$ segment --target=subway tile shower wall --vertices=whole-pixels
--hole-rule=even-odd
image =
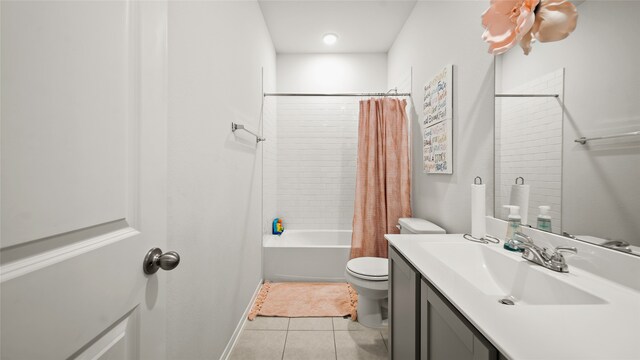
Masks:
[[[285,226],[290,229],[352,229],[352,224],[355,190],[359,97],[278,97],[276,107],[276,124],[270,124],[265,121],[265,127],[275,127],[277,136],[275,160],[277,172],[275,201],[265,190],[265,208],[275,207],[277,216],[283,219]],[[265,173],[269,171],[266,167],[274,162],[272,154],[265,150]],[[276,203],[268,206],[267,201]]]
[[[562,140],[563,116],[561,104],[556,98],[527,98],[498,98],[496,104],[501,116],[496,137],[497,158],[496,165],[496,174],[498,172],[500,204],[509,204],[510,187],[520,175],[531,188],[527,223],[535,227],[540,205],[551,205],[552,230],[556,233],[561,230],[561,187],[562,165]],[[549,74],[542,76],[522,85],[503,92],[513,94],[560,94],[560,99],[563,99],[563,88],[564,70],[560,69]],[[501,218],[506,218],[505,209],[496,209],[498,214],[502,214]]]

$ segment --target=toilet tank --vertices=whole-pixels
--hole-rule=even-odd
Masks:
[[[445,230],[437,225],[427,220],[418,218],[400,218],[398,221],[398,225],[401,234],[446,234]]]

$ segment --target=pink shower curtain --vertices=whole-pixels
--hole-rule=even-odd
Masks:
[[[410,171],[407,120],[405,110],[406,100],[385,98],[360,101],[355,207],[354,211],[351,258],[362,257],[387,257],[387,242],[384,238],[385,234],[398,233],[396,226],[399,217],[411,217],[410,192]]]

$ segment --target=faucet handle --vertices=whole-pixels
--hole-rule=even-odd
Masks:
[[[521,232],[515,232],[514,235],[514,240],[521,244],[533,245],[534,243],[531,237]]]
[[[564,253],[578,254],[577,248],[573,247],[565,246],[557,246],[559,247],[555,247],[554,252],[551,254],[550,259],[553,262],[561,266],[566,266],[565,257],[561,254]]]
[[[537,249],[538,248],[535,244],[532,238],[525,234],[521,232],[515,232],[512,239],[508,241],[513,249],[517,249],[524,250],[533,248]]]
[[[576,247],[564,246],[557,246],[554,250],[554,254],[555,254],[561,255],[562,252],[566,253],[577,254],[578,252],[577,248]]]
[[[547,249],[545,249],[546,256],[549,258],[545,259],[550,263],[547,267],[553,270],[561,272],[568,272],[568,266],[562,253],[571,253],[576,254],[578,250],[574,247],[563,246],[559,246],[554,249],[553,253],[549,254],[547,253]]]
[[[526,252],[527,250],[532,251],[532,250],[540,254],[548,261],[549,255],[547,249],[536,245],[531,237],[525,234],[517,231],[514,235],[513,242],[518,248],[522,249]]]

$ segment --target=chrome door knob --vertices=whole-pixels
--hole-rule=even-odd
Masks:
[[[146,255],[144,259],[143,268],[145,274],[153,274],[157,272],[160,267],[164,270],[171,270],[177,267],[180,261],[180,257],[178,253],[174,251],[169,251],[165,253],[162,253],[162,250],[158,248],[152,248]]]

